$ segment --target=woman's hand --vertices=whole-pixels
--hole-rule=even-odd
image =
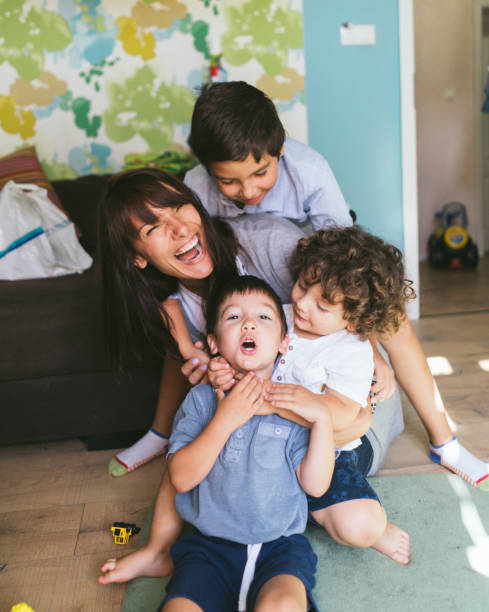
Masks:
[[[208,367],[208,375],[210,383],[216,390],[218,389],[224,392],[232,388],[236,382],[235,371],[223,357],[219,356],[211,357]]]
[[[210,357],[204,349],[204,343],[201,341],[194,342],[195,355],[185,361],[181,368],[182,373],[186,376],[189,382],[193,386],[208,381],[207,374],[208,368],[208,364]]]
[[[373,345],[374,370],[375,382],[371,388],[372,398],[372,402],[379,403],[388,399],[393,395],[396,389],[397,385],[393,372],[390,366],[380,353],[377,347]]]

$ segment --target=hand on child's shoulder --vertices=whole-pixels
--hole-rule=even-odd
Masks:
[[[224,358],[220,356],[215,356],[210,359],[208,366],[208,373],[210,384],[217,390],[226,391],[232,388],[236,382],[235,372]]]

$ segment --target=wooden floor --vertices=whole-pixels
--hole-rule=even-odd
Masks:
[[[160,479],[162,463],[156,461],[121,479],[111,479],[106,472],[106,465],[113,451],[88,452],[79,440],[69,440],[52,443],[0,447],[0,612],[8,611],[13,604],[26,600],[38,612],[106,612],[120,610],[124,587],[119,585],[103,587],[96,582],[99,567],[107,557],[120,555],[129,549],[113,544],[109,528],[113,521],[128,521],[141,526]],[[480,457],[489,460],[489,402],[486,395],[489,385],[489,303],[488,261],[486,257],[477,271],[432,271],[422,265],[421,276],[423,318],[414,324],[428,357],[445,357],[453,370],[452,374],[436,377],[459,438]],[[444,470],[429,461],[427,453],[427,437],[414,411],[404,399],[406,431],[394,441],[381,474],[437,472]],[[468,309],[476,312],[463,314]]]

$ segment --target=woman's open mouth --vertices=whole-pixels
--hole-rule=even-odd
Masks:
[[[189,264],[197,263],[201,257],[204,252],[204,248],[200,240],[198,235],[196,233],[195,237],[188,242],[175,253],[175,257],[180,261]]]
[[[250,337],[246,337],[242,342],[240,346],[241,352],[247,355],[251,355],[255,353],[257,351],[257,347],[256,343],[254,339]]]

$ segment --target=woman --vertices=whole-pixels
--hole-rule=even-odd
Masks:
[[[109,181],[99,214],[99,231],[105,299],[105,318],[108,343],[113,360],[121,365],[124,355],[135,345],[138,327],[155,347],[165,347],[166,351],[157,411],[150,431],[156,439],[142,440],[139,444],[152,445],[153,456],[164,451],[175,412],[190,386],[178,359],[174,340],[168,330],[169,320],[164,303],[170,296],[178,294],[195,341],[204,331],[205,299],[214,285],[246,268],[247,272],[264,277],[284,300],[288,300],[292,283],[287,264],[288,257],[303,234],[295,225],[283,219],[266,215],[241,216],[230,224],[210,218],[192,191],[174,177],[154,169],[142,169],[114,175]],[[119,561],[109,560],[102,568],[101,583],[123,582],[140,575],[162,576],[172,569],[169,547],[177,537],[181,527],[181,521],[174,509],[172,488],[165,474],[157,497],[150,537],[146,546]],[[399,398],[384,402],[382,409],[377,410],[372,428],[368,433],[373,455],[364,459],[373,474],[380,464],[391,440],[403,428]],[[369,427],[370,417],[366,409],[353,425],[336,442],[341,445],[364,434]],[[183,368],[192,384],[200,381],[206,369],[187,361]]]

